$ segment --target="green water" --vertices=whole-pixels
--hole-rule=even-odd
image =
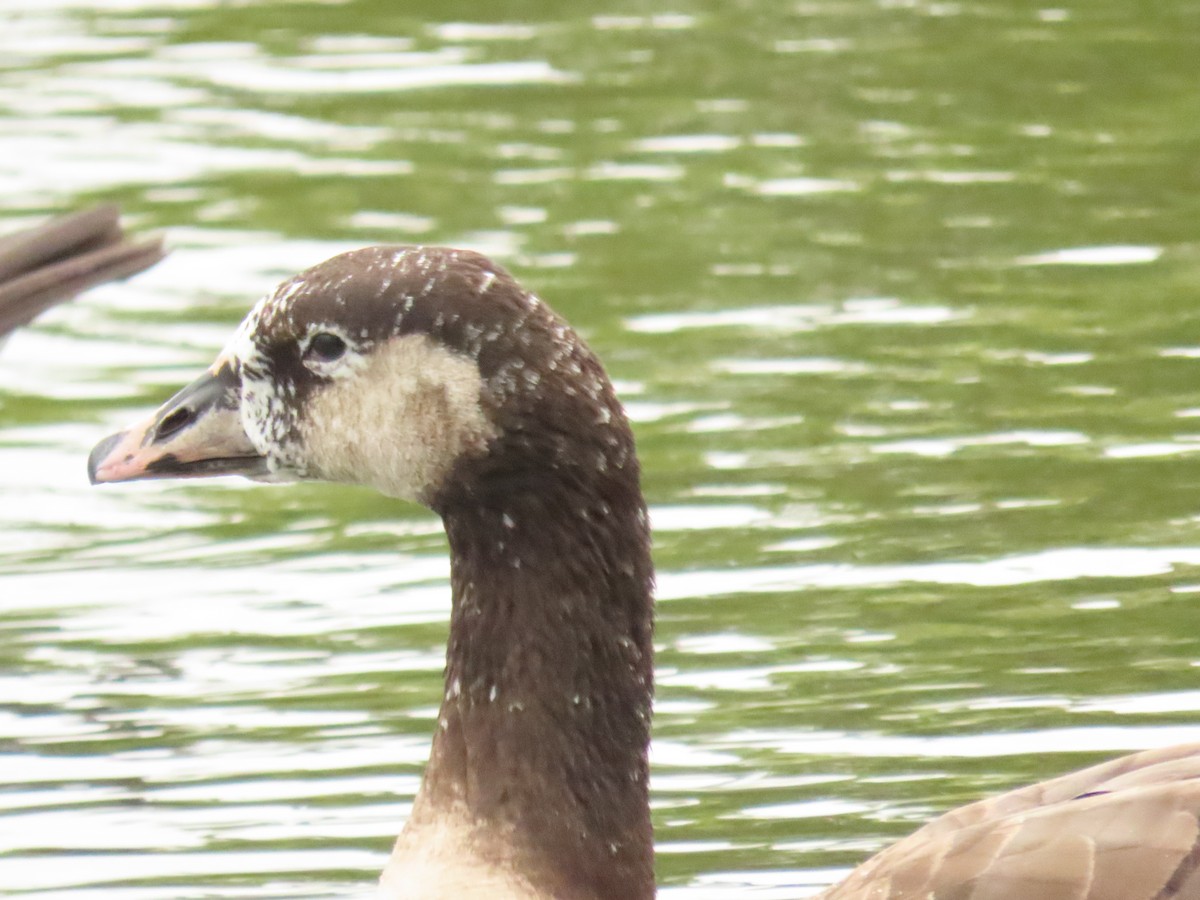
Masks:
[[[103,199],[118,200],[140,227],[165,231],[176,250],[158,269],[53,313],[6,345],[0,366],[0,893],[50,900],[362,897],[381,865],[417,786],[438,700],[448,604],[446,549],[437,521],[422,511],[342,488],[148,484],[101,490],[87,486],[83,460],[94,441],[147,411],[209,361],[249,304],[286,274],[348,247],[383,241],[466,244],[494,255],[579,326],[606,361],[635,419],[657,533],[659,680],[653,789],[662,896],[676,900],[803,897],[938,810],[1126,750],[1200,738],[1200,476],[1200,313],[1200,117],[1196,116],[1200,13],[1191,2],[879,2],[510,4],[344,2],[215,4],[190,0],[0,3],[0,229]]]

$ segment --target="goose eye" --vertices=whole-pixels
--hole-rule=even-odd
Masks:
[[[346,342],[338,335],[326,332],[322,332],[315,335],[311,340],[305,352],[307,358],[324,362],[329,362],[337,360],[345,354],[347,347]]]

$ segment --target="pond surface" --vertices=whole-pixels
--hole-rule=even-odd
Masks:
[[[1132,749],[1200,739],[1200,240],[1200,118],[1195,113],[1200,16],[1194,3],[799,0],[789,3],[467,2],[0,2],[0,229],[100,200],[118,200],[140,228],[163,230],[176,249],[157,269],[56,311],[10,341],[0,356],[0,877],[5,896],[56,900],[170,900],[365,896],[417,788],[438,701],[449,600],[445,539],[430,514],[362,491],[316,485],[280,489],[230,481],[89,488],[83,462],[93,442],[155,406],[209,361],[250,304],[282,277],[346,248],[380,242],[459,243],[494,255],[577,325],[605,360],[635,420],[657,535],[659,683],[652,785],[663,898],[802,898],[942,809]]]

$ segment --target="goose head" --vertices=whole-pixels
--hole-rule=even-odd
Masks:
[[[265,481],[319,480],[367,485],[386,495],[438,508],[464,497],[486,494],[488,484],[592,473],[619,472],[632,466],[632,445],[619,403],[598,361],[568,325],[499,266],[475,252],[443,248],[375,247],[339,255],[284,282],[255,306],[208,370],[144,421],[98,444],[88,462],[93,483],[233,474]]]

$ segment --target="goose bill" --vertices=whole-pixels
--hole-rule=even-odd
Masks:
[[[180,391],[146,420],[101,441],[91,452],[88,463],[89,479],[95,484],[160,478],[205,477],[220,475],[241,475],[258,479],[268,475],[266,461],[256,450],[242,427],[239,408],[240,396],[239,378],[229,364],[222,364],[217,370],[208,372]]]

